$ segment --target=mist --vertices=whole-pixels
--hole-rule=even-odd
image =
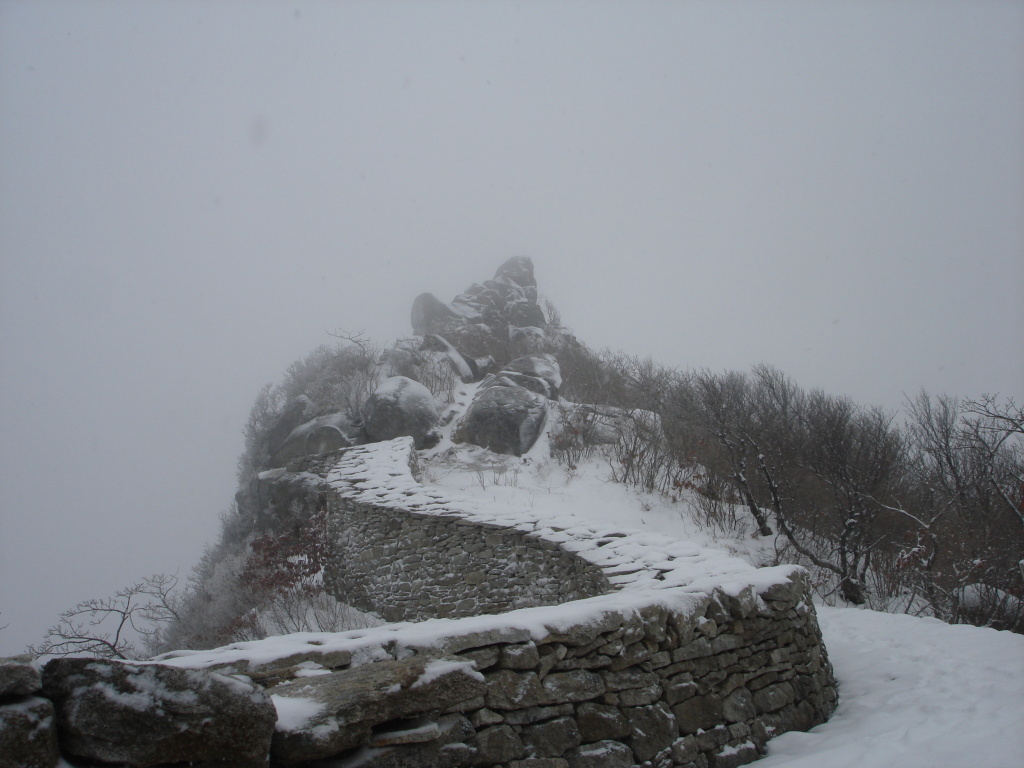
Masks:
[[[768,361],[800,383],[895,411],[916,391],[1024,397],[1024,6],[1011,3],[510,3],[93,3],[0,1],[0,581],[0,654],[15,653],[39,639],[61,610],[155,572],[186,574],[218,531],[218,516],[231,502],[246,415],[258,390],[342,327],[384,342],[410,334],[409,309],[416,294],[429,290],[446,302],[515,254],[533,258],[540,289],[582,341],[684,368],[743,369]]]

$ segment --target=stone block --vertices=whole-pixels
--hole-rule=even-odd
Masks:
[[[602,672],[600,676],[604,681],[607,691],[620,691],[628,689],[646,688],[652,685],[660,685],[660,679],[657,674],[636,669],[626,669],[622,670]]]
[[[672,707],[672,711],[678,721],[680,730],[683,734],[691,734],[711,728],[723,722],[722,702],[719,697],[710,694],[694,696]]]
[[[569,768],[629,768],[635,764],[635,760],[632,750],[624,743],[612,740],[603,740],[580,746],[566,757]]]
[[[573,670],[565,672],[554,672],[547,675],[544,679],[542,685],[545,695],[545,703],[572,702],[578,702],[595,699],[605,693],[605,683],[600,675],[586,670]]]
[[[619,692],[619,702],[621,706],[640,706],[657,702],[663,697],[663,691],[660,685],[656,684],[645,688],[623,690]]]
[[[269,695],[260,688],[220,674],[156,664],[133,664],[88,658],[62,658],[49,661],[43,670],[43,692],[55,705],[62,752],[68,755],[89,760],[145,766],[172,763],[231,761],[241,766],[265,765],[278,715]]]
[[[623,713],[630,725],[631,731],[629,743],[638,761],[643,762],[651,759],[661,751],[670,747],[679,734],[676,718],[664,705],[657,704],[648,706],[623,709]]]
[[[755,717],[757,713],[751,692],[746,687],[739,687],[723,699],[722,706],[723,716],[728,723],[737,723]]]
[[[485,698],[486,706],[492,709],[501,710],[523,709],[540,705],[546,701],[548,697],[537,674],[533,672],[519,672],[511,670],[500,670],[487,676]]]
[[[760,689],[753,694],[753,702],[759,712],[764,713],[778,711],[795,700],[795,693],[792,685],[786,681]]]
[[[0,700],[12,697],[26,696],[38,693],[41,687],[41,676],[39,670],[32,662],[32,657],[27,655],[0,658]]]
[[[596,742],[606,739],[619,739],[630,735],[631,731],[629,722],[617,706],[591,702],[578,704],[576,719],[584,742]]]
[[[501,649],[501,657],[500,662],[502,667],[509,669],[521,670],[526,669],[538,669],[540,662],[540,656],[536,644],[531,641],[527,643],[504,645]]]
[[[509,762],[525,756],[525,747],[518,733],[511,727],[507,725],[498,725],[477,732],[477,754],[473,763],[480,766],[493,766]]]
[[[286,711],[292,700],[311,700],[320,705],[320,711],[303,721],[275,730],[271,753],[276,762],[291,764],[328,758],[365,743],[374,728],[389,721],[421,715],[473,699],[484,691],[484,683],[468,662],[455,662],[420,655],[401,660],[374,662],[333,674],[308,677],[273,688],[278,712]]]
[[[561,717],[541,723],[523,727],[521,733],[521,737],[526,747],[527,754],[533,757],[559,757],[581,745],[581,736],[575,720],[569,717]]]
[[[567,703],[553,706],[541,706],[509,711],[504,713],[504,721],[512,725],[523,725],[532,724],[562,716],[572,715],[574,711],[572,704]]]
[[[0,705],[0,768],[53,768],[58,764],[59,755],[54,706],[49,700],[37,697],[26,697]]]

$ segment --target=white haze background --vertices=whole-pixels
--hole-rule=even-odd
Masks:
[[[217,514],[231,502],[242,426],[256,392],[339,327],[364,330],[381,341],[406,334],[413,296],[429,289],[445,301],[517,253],[534,258],[540,287],[582,339],[682,367],[745,368],[762,360],[779,366],[799,383],[894,409],[919,388],[959,395],[1024,394],[1024,4],[1007,2],[485,3],[0,2],[0,626],[0,654],[17,652],[40,637],[60,610],[156,571],[186,573],[218,529]]]

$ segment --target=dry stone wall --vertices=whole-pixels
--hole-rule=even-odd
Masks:
[[[810,728],[828,719],[838,698],[803,569],[789,566],[763,569],[682,542],[564,520],[543,520],[462,506],[417,483],[411,440],[400,439],[297,462],[276,476],[295,497],[331,510],[338,548],[334,587],[384,614],[393,605],[403,618],[435,617],[344,633],[303,633],[203,651],[177,651],[146,663],[110,669],[116,662],[81,665],[51,663],[42,685],[0,684],[0,746],[36,756],[23,766],[54,768],[56,739],[67,761],[108,759],[82,750],[81,722],[93,728],[121,718],[132,726],[112,737],[105,729],[99,740],[127,766],[154,766],[150,745],[151,736],[166,730],[167,704],[195,703],[199,718],[184,717],[176,726],[175,761],[227,766],[221,748],[237,730],[246,745],[263,745],[236,766],[360,765],[365,768],[442,766],[446,768],[731,768],[757,759],[770,738],[788,730]],[[272,702],[277,717],[235,727],[227,721],[232,705],[192,699],[208,687],[263,710]],[[20,717],[28,704],[50,707],[56,716]],[[21,660],[0,681],[29,676]],[[180,667],[188,671],[185,689],[175,682]],[[95,700],[125,711],[93,710]]]
[[[288,469],[309,479],[309,502],[328,506],[334,553],[333,564],[324,578],[332,594],[361,610],[376,612],[387,621],[409,621],[499,613],[515,609],[562,603],[608,593],[613,587],[600,567],[533,531],[524,531],[458,514],[399,493],[398,499],[413,509],[397,507],[393,498],[371,494],[369,502],[353,490],[353,481],[332,475],[345,451],[296,461]],[[386,455],[404,469],[416,457],[402,441],[395,441],[397,449]],[[359,456],[375,449],[353,452]],[[424,510],[416,511],[417,501]]]

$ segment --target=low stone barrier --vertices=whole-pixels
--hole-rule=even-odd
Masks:
[[[186,668],[193,689],[238,686],[237,695],[252,701],[269,696],[276,709],[276,723],[266,722],[267,733],[246,735],[247,743],[270,744],[266,757],[247,756],[245,765],[460,766],[510,768],[731,768],[758,758],[771,736],[824,723],[836,706],[836,688],[818,627],[804,570],[794,566],[757,569],[727,555],[670,538],[587,523],[572,518],[542,519],[457,502],[418,483],[411,441],[400,439],[298,461],[276,477],[303,491],[307,503],[328,507],[337,556],[329,580],[340,597],[393,618],[428,619],[342,633],[302,633],[204,651],[178,651],[139,665],[129,673],[97,672],[122,687],[97,690],[134,711],[130,717],[165,717],[135,694],[153,693],[149,679],[174,680],[174,674],[146,670]],[[26,700],[57,704],[51,723],[65,723],[64,709],[86,705],[22,686],[16,702],[0,698],[0,744],[4,744],[5,708],[22,707]],[[181,727],[198,752],[175,759],[225,766],[222,754],[203,753],[204,738],[188,729],[215,728],[221,720],[215,711]],[[84,757],[59,724],[39,745],[58,734],[66,758]],[[65,690],[55,661],[47,691]],[[161,729],[138,725],[130,740],[141,741]],[[53,767],[49,757],[24,765]],[[218,685],[202,683],[203,674],[215,677]],[[160,701],[176,701],[174,690]]]

